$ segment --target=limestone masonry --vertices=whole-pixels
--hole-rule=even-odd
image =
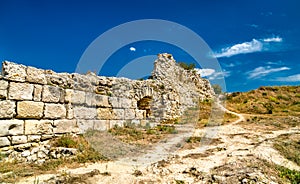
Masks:
[[[132,123],[144,125],[147,123],[158,123],[179,118],[186,108],[195,106],[199,99],[211,98],[214,93],[208,80],[202,78],[193,71],[185,70],[177,65],[171,54],[159,54],[157,59],[154,64],[154,69],[152,73],[152,79],[144,80],[132,80],[125,78],[121,78],[98,76],[92,73],[84,75],[75,73],[71,74],[67,73],[56,73],[50,70],[43,70],[6,61],[2,63],[2,76],[0,76],[0,147],[1,151],[20,150],[25,160],[29,161],[37,158],[27,158],[33,155],[27,153],[31,149],[42,145],[47,146],[44,142],[56,136],[68,133],[83,134],[87,129],[102,130],[106,130],[116,125],[122,126],[125,123]]]

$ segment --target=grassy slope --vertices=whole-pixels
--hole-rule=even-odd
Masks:
[[[254,114],[273,114],[287,116],[287,115],[300,116],[300,86],[282,86],[280,87],[261,87],[258,89],[243,93],[237,92],[232,93],[227,95],[227,107],[231,110],[236,111],[241,113]]]

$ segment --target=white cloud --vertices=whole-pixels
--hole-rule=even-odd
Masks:
[[[201,77],[206,77],[211,75],[216,71],[213,69],[203,69],[195,68],[196,72],[199,74],[200,74]]]
[[[300,82],[300,74],[295,74],[297,75],[293,75],[285,77],[279,77],[275,79],[275,81],[284,82]]]
[[[229,77],[231,73],[230,71],[224,71],[220,72],[215,72],[207,78],[210,80],[222,79],[223,77],[226,78],[224,77]]]
[[[233,45],[234,46],[224,48],[219,52],[217,52],[213,53],[213,57],[219,58],[222,57],[229,57],[240,54],[244,54],[256,52],[267,51],[272,50],[272,48],[270,45],[271,42],[281,42],[284,40],[280,37],[279,36],[275,37],[260,39],[251,39],[253,40],[249,42],[245,42]]]
[[[246,24],[249,26],[253,28],[257,28],[260,27],[256,24]]]
[[[227,64],[227,67],[234,67],[236,65],[232,63],[231,62],[228,66]]]
[[[210,80],[221,79],[224,77],[226,77],[230,76],[230,72],[229,71],[225,71],[225,70],[221,72],[217,72],[213,69],[207,68],[208,69],[203,69],[195,68],[196,72],[199,74],[200,74],[201,77],[206,77]]]
[[[266,38],[262,40],[265,42],[282,42],[283,39],[282,38],[277,36],[278,37]]]
[[[267,75],[271,73],[287,70],[289,70],[291,69],[287,67],[273,68],[269,67],[271,66],[261,67],[263,66],[259,67],[258,67],[251,71],[247,72],[248,77],[249,79],[253,79],[260,78]]]
[[[214,53],[214,57],[218,58],[223,57],[230,57],[234,55],[250,53],[255,52],[261,51],[263,47],[263,44],[259,41],[255,39],[254,39],[250,42],[246,42],[234,45],[230,47],[224,48],[222,49],[220,53]]]
[[[284,65],[284,63],[280,60],[276,62],[269,61],[265,64],[272,65]]]
[[[136,48],[134,47],[130,47],[130,51],[131,51],[135,52],[136,50]]]

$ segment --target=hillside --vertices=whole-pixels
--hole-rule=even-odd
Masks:
[[[227,108],[235,111],[240,113],[253,114],[270,114],[286,116],[291,115],[296,115],[294,116],[300,115],[300,86],[279,86],[275,87],[261,87],[255,90],[247,92],[242,93],[238,92],[227,94],[227,100],[226,102]]]

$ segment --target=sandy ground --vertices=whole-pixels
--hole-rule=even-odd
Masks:
[[[123,183],[121,184],[132,183],[252,183],[278,183],[278,178],[271,171],[265,172],[269,168],[264,165],[264,160],[295,170],[300,170],[298,165],[288,160],[278,153],[272,146],[272,139],[284,134],[300,134],[299,126],[287,129],[272,131],[261,131],[256,128],[251,129],[251,127],[244,128],[238,124],[246,120],[244,116],[221,107],[225,111],[237,115],[239,119],[229,124],[215,127],[206,127],[202,129],[194,129],[193,126],[185,125],[177,127],[179,133],[171,136],[158,143],[145,153],[122,158],[118,160],[105,163],[88,164],[83,167],[72,169],[64,168],[59,170],[57,175],[41,175],[36,177],[26,178],[18,183],[33,183],[39,177],[39,183],[52,183],[59,178],[62,173],[72,176],[81,176],[97,171],[103,174],[88,175],[83,181],[76,183]],[[186,139],[191,136],[206,137],[198,146],[189,147],[184,144]]]

